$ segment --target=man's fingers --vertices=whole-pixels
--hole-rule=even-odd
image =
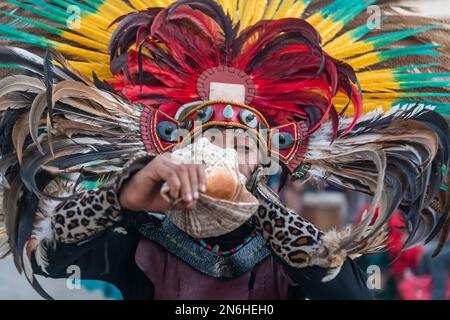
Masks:
[[[196,168],[198,170],[196,170],[199,188],[198,189],[200,192],[205,193],[206,191],[206,181],[205,166],[201,165],[197,165]]]
[[[182,182],[176,171],[169,167],[164,167],[166,168],[163,168],[160,174],[164,181],[166,181],[169,186],[170,190],[170,196],[174,199],[179,199],[182,185]]]
[[[168,156],[164,156],[160,158],[161,162],[158,167],[158,174],[162,181],[166,181],[170,188],[170,194],[173,198],[182,200],[185,207],[189,209],[194,208],[199,197],[199,192],[206,192],[206,179],[204,166],[191,164],[184,164],[179,162],[175,162]]]
[[[189,165],[187,166],[190,182],[191,184],[192,196],[194,200],[198,200],[199,196],[199,186],[197,170],[197,166],[195,165]]]
[[[188,166],[182,164],[180,165],[176,165],[176,171],[180,180],[181,184],[181,188],[180,189],[181,193],[181,197],[183,201],[189,204],[194,200],[193,195],[193,191],[191,187],[190,175],[189,174]]]

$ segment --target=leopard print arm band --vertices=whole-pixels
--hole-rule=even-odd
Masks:
[[[327,269],[327,273],[321,282],[327,282],[333,280],[339,273],[346,260],[357,256],[346,250],[343,244],[347,241],[351,231],[350,227],[339,230],[334,229],[324,232],[319,229],[313,224],[305,220],[295,212],[285,207],[278,195],[271,190],[265,182],[267,177],[263,173],[263,167],[259,166],[247,184],[247,188],[251,191],[260,202],[260,206],[252,221],[263,235],[268,244],[272,249],[288,266],[299,269],[315,266],[321,267]]]
[[[121,209],[117,199],[116,194],[112,189],[94,189],[96,190],[83,191],[77,194],[76,197],[65,202],[56,207],[56,211],[52,218],[52,228],[55,234],[55,238],[58,242],[67,243],[72,243],[84,240],[108,228],[112,227],[122,219],[120,213]]]
[[[116,226],[122,219],[121,211],[122,211],[118,198],[119,193],[122,186],[132,175],[144,167],[152,158],[149,156],[141,156],[129,161],[120,174],[117,175],[115,179],[98,189],[81,191],[72,198],[62,203],[57,206],[53,215],[51,224],[56,241],[64,243],[76,243],[87,239],[107,229]]]
[[[254,195],[258,198],[260,205],[257,213],[254,217],[255,223],[271,248],[285,263],[291,267],[299,269],[314,266],[325,268],[328,270],[326,275],[321,282],[326,282],[330,281],[336,277],[349,255],[341,246],[342,233],[332,230],[324,233],[314,225],[301,217],[295,212],[285,207],[281,202],[278,196],[265,183],[257,183],[253,191]]]
[[[266,185],[262,184],[257,186],[254,193],[260,202],[260,206],[254,220],[269,245],[277,256],[283,259],[289,266],[297,268],[303,268],[312,265],[312,256],[315,256],[321,249],[321,240],[323,233],[315,226],[305,220],[293,211],[286,208],[280,201],[277,195]]]

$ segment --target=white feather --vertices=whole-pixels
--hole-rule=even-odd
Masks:
[[[400,2],[398,6],[393,6],[392,9],[401,15],[418,16],[433,18],[446,18],[450,17],[450,13],[448,9],[449,4],[448,0],[406,0]],[[406,9],[400,6],[405,6],[409,8]]]
[[[47,248],[52,247],[56,244],[54,232],[51,226],[52,220],[52,216],[55,211],[56,206],[60,204],[60,201],[44,198],[39,201],[39,206],[33,226],[31,239],[33,239],[36,244],[29,250],[35,250],[35,257],[37,265],[45,272],[47,273],[48,262],[47,253]],[[75,183],[71,183],[63,185],[61,181],[55,180],[48,185],[44,191],[47,194],[57,197],[66,197],[72,194]]]

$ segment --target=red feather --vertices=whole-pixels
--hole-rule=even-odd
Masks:
[[[115,88],[131,100],[158,106],[173,116],[181,104],[201,100],[196,88],[198,78],[202,73],[211,68],[221,66],[234,67],[246,73],[252,78],[256,88],[256,94],[250,105],[259,110],[277,124],[282,124],[286,119],[305,120],[309,123],[309,133],[315,132],[327,118],[331,119],[336,137],[340,118],[333,104],[333,99],[338,92],[347,95],[355,110],[355,119],[343,134],[347,134],[354,126],[362,111],[362,98],[354,70],[348,65],[331,57],[322,51],[320,35],[308,22],[295,18],[261,21],[238,33],[238,26],[233,27],[229,18],[213,0],[198,1],[192,0],[177,1],[167,9],[157,9],[134,13],[124,18],[118,19],[119,24],[111,42],[112,66],[121,66],[122,70],[113,83]],[[128,54],[125,67],[122,53]],[[133,48],[132,44],[137,44],[138,50]]]

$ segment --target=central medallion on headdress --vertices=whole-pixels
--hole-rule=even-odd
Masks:
[[[235,68],[224,66],[213,68],[211,68],[203,72],[198,79],[197,84],[197,91],[199,95],[203,100],[208,101],[221,100],[232,101],[243,104],[250,105],[256,93],[256,89],[252,79],[249,75],[242,71]]]

